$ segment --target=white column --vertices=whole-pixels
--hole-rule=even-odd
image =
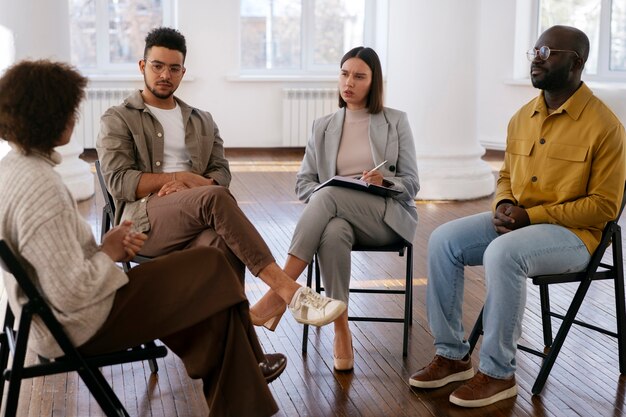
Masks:
[[[14,62],[15,56],[15,50],[13,33],[7,28],[1,25],[0,26],[0,77],[4,70]],[[10,149],[8,143],[5,141],[0,140],[0,159],[2,159]]]
[[[394,0],[389,2],[389,36],[386,104],[407,112],[416,143],[417,157],[421,189],[417,197],[422,200],[439,199],[471,199],[491,195],[495,186],[494,177],[488,164],[481,159],[485,149],[478,143],[476,122],[477,90],[476,86],[478,23],[478,7],[475,1],[443,0],[432,1]]]
[[[26,59],[49,59],[57,61],[70,62],[69,6],[67,0],[0,0],[0,26],[4,26],[13,33],[15,45],[15,61]],[[56,168],[74,197],[78,200],[89,198],[94,194],[94,179],[88,163],[78,159],[83,150],[82,144],[71,141],[68,145],[58,148],[63,157],[63,163]]]

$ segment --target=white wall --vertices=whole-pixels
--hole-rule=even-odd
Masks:
[[[515,44],[516,12],[515,1],[487,0],[481,0],[478,27],[477,46],[476,51],[478,55],[477,66],[477,128],[479,142],[488,149],[504,149],[508,121],[518,108],[538,94],[538,90],[532,87],[529,80],[525,85],[513,84],[515,54],[522,55],[533,45],[521,46],[516,51]]]
[[[515,76],[527,76],[530,65],[524,56],[525,51],[534,45],[536,36],[529,34],[529,41],[519,40],[516,45],[515,32],[529,31],[527,26],[530,1],[526,0],[481,0],[478,27],[477,52],[479,56],[477,72],[477,132],[480,143],[488,149],[504,149],[506,137],[506,128],[509,120],[516,110],[538,94],[539,90],[533,88],[529,81],[514,80]],[[594,94],[606,102],[621,120],[626,125],[626,86],[620,84],[598,83],[588,82]],[[523,61],[519,68],[514,68],[515,59]]]
[[[212,113],[227,147],[282,147],[282,87],[334,87],[336,82],[304,81],[297,82],[283,81],[244,81],[238,78],[239,45],[239,1],[203,0],[199,1],[185,0],[178,2],[178,28],[186,36],[188,49],[186,63],[187,70],[184,81],[176,94],[182,99],[192,105]],[[94,83],[93,86],[142,86],[139,82],[134,83],[114,81]]]
[[[239,56],[238,45],[239,1],[227,1],[211,0],[195,2],[195,6],[189,7],[189,2],[179,2],[179,27],[188,40],[188,56],[186,66],[194,81],[184,84],[180,90],[181,98],[210,111],[217,122],[227,146],[235,147],[278,146],[282,145],[282,98],[281,94],[282,82],[238,82],[227,78],[237,74]]]
[[[198,1],[179,1],[178,21],[181,32],[186,36],[188,44],[187,77],[194,80],[184,82],[177,94],[183,99],[196,106],[208,110],[214,115],[227,146],[234,147],[277,147],[282,145],[282,87],[317,86],[333,87],[336,83],[269,81],[242,81],[236,79],[238,67],[238,24],[239,2],[214,0]],[[535,94],[535,90],[530,87],[513,86],[505,84],[513,75],[512,50],[514,42],[515,1],[477,0],[480,12],[458,18],[478,17],[477,36],[462,42],[454,39],[430,37],[427,41],[431,46],[426,50],[458,55],[457,77],[467,79],[467,83],[477,83],[476,121],[468,126],[458,126],[459,130],[475,129],[480,143],[489,148],[503,148],[507,121],[517,108]],[[467,68],[462,53],[454,52],[458,46],[465,48],[471,48],[479,55],[478,68]],[[437,56],[425,56],[419,42],[415,42],[413,52],[426,61],[425,65],[437,65]],[[416,116],[411,119],[428,123],[428,116]],[[388,68],[388,73],[394,74],[394,68]]]
[[[282,88],[306,86],[315,87],[335,87],[335,81],[242,81],[237,79],[238,61],[239,1],[201,0],[178,1],[178,26],[188,41],[187,76],[177,94],[184,100],[197,107],[210,111],[215,117],[227,147],[282,147]],[[514,83],[514,58],[524,58],[524,54],[534,41],[520,42],[516,49],[515,32],[520,12],[530,0],[472,0],[478,12],[467,14],[462,7],[449,11],[460,15],[438,23],[444,26],[459,19],[478,19],[475,25],[468,25],[477,33],[464,39],[431,36],[426,39],[414,40],[407,52],[415,54],[424,61],[423,65],[437,66],[441,62],[437,54],[450,54],[458,57],[455,76],[475,85],[472,89],[476,97],[474,123],[463,123],[457,130],[470,129],[469,139],[473,142],[478,138],[479,143],[489,149],[504,149],[507,122],[515,111],[539,92],[529,84]],[[626,92],[611,85],[608,89],[612,106],[617,113],[626,113]],[[141,86],[141,82],[110,81],[98,84],[118,87]],[[433,122],[425,115],[413,115],[410,119],[424,123]],[[463,58],[469,48],[479,58],[469,61]],[[423,8],[415,7],[421,12],[428,9],[428,0],[412,0],[423,4]],[[403,74],[400,69],[388,67],[388,74]],[[592,86],[598,95],[603,98],[602,88]],[[20,36],[28,36],[29,30],[25,30]],[[403,64],[388,62],[390,66]],[[11,0],[0,0],[10,5]],[[522,64],[522,74],[527,73]],[[428,97],[424,97],[424,103],[428,103]]]

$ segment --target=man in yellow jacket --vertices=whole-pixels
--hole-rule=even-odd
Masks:
[[[410,385],[422,388],[437,388],[454,381],[469,380],[450,394],[450,402],[465,407],[485,406],[516,395],[517,387],[515,379],[517,343],[521,335],[526,298],[526,281],[529,276],[580,271],[584,269],[597,246],[606,223],[617,216],[623,195],[626,168],[624,128],[617,118],[580,79],[589,51],[589,41],[584,33],[573,27],[555,26],[545,31],[527,54],[531,62],[530,75],[533,86],[542,90],[541,94],[519,110],[509,122],[504,165],[500,172],[492,211],[455,220],[437,228],[430,237],[427,303],[429,324],[435,339],[436,355],[431,363],[411,376]],[[484,265],[487,290],[483,319],[484,335],[477,374],[473,369],[461,319],[465,265]]]

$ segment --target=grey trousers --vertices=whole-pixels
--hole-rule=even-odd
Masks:
[[[351,273],[351,250],[354,244],[373,246],[379,246],[394,243],[402,238],[383,221],[386,204],[385,198],[360,191],[337,187],[326,187],[313,194],[296,226],[289,251],[290,254],[308,263],[313,259],[314,253],[318,253],[321,273],[327,295],[347,303],[349,298],[349,285]]]

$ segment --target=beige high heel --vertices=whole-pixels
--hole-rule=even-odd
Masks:
[[[256,326],[262,326],[266,328],[271,331],[275,331],[275,329],[280,321],[283,315],[286,310],[286,303],[277,308],[265,317],[261,317],[254,314],[252,310],[250,310],[250,315],[252,323]]]
[[[349,358],[339,358],[333,355],[333,363],[335,371],[344,372],[348,372],[353,371],[354,367],[354,352],[352,342],[352,338],[350,335],[350,349],[351,353]]]

